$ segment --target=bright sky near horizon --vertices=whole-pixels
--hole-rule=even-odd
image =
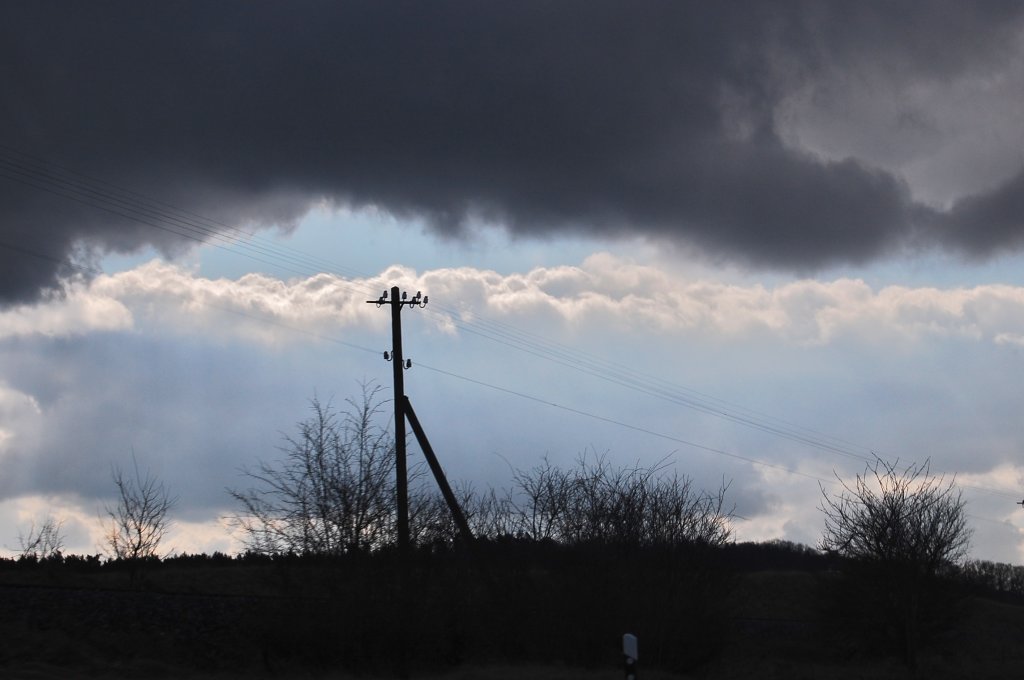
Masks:
[[[510,485],[510,469],[603,452],[622,465],[661,463],[710,489],[728,481],[737,540],[785,539],[815,545],[821,535],[820,489],[863,470],[870,455],[931,464],[963,485],[978,558],[1024,563],[1024,465],[1018,405],[1024,380],[1024,131],[1019,122],[1024,80],[1024,14],[1012,4],[931,2],[927,12],[889,3],[737,3],[724,9],[701,3],[522,3],[513,8],[459,1],[402,9],[387,2],[250,7],[230,2],[178,12],[128,3],[85,11],[75,3],[3,9],[0,33],[22,67],[0,75],[9,103],[0,113],[0,544],[16,553],[19,534],[51,515],[63,520],[69,551],[99,552],[103,506],[111,502],[110,466],[136,458],[181,496],[168,548],[188,552],[239,549],[224,524],[237,509],[224,489],[245,484],[239,469],[274,457],[315,394],[341,405],[369,380],[390,389],[389,314],[365,303],[393,285],[430,295],[428,308],[404,311],[407,391],[450,477],[484,487]]]

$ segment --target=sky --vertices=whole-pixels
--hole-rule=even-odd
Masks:
[[[315,397],[342,407],[369,382],[391,391],[390,314],[366,302],[392,286],[430,296],[427,307],[403,311],[406,391],[450,477],[481,488],[509,486],[513,470],[605,454],[618,465],[662,465],[711,490],[728,483],[736,540],[820,541],[822,493],[835,493],[876,455],[903,464],[925,462],[964,490],[976,558],[1024,564],[1024,464],[1018,411],[1024,364],[1024,7],[1014,2],[517,2],[299,2],[284,3],[5,3],[0,15],[0,549],[16,554],[20,536],[52,516],[62,522],[68,551],[102,552],[102,517],[114,500],[111,469],[136,461],[179,497],[167,551],[237,551],[229,489],[247,485],[242,470],[276,458]]]

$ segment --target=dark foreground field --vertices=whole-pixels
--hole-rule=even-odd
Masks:
[[[403,606],[396,594],[396,565],[384,555],[341,560],[193,557],[135,565],[78,560],[44,563],[0,562],[0,678],[326,678],[395,677],[399,662],[395,649],[405,620],[409,671],[415,678],[581,680],[622,678],[619,642],[624,631],[639,635],[643,679],[690,678],[1019,678],[1024,664],[1024,606],[1003,596],[962,587],[950,597],[940,621],[929,627],[914,669],[905,662],[893,627],[843,598],[847,577],[820,559],[741,559],[723,553],[678,555],[531,549],[485,556],[482,563],[457,554],[420,554],[409,570],[410,604]]]

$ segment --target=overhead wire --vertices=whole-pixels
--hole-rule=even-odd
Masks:
[[[259,237],[253,232],[248,232],[66,168],[0,144],[0,176],[200,243],[209,245],[300,276],[324,270],[335,274],[342,270],[369,280],[370,275],[341,267],[336,263]],[[469,320],[459,309],[435,304],[429,312],[442,317],[461,331],[624,388],[828,453],[869,463],[875,459],[874,452],[836,437],[755,411],[587,353],[502,322],[476,314]],[[351,290],[374,296],[368,284],[360,285],[342,278],[338,283]],[[47,259],[55,259],[10,244],[0,243],[4,247]],[[963,485],[968,488],[1009,496],[1008,492],[975,485]],[[224,311],[248,316],[241,312],[224,307]],[[354,349],[373,351],[353,344]]]
[[[543,353],[525,345],[520,345],[512,341],[489,335],[474,328],[459,326],[464,331],[541,358],[616,385],[750,428],[774,435],[787,440],[808,445],[813,448],[870,463],[873,458],[823,440],[802,434],[790,428],[775,426],[748,416],[744,416],[688,396],[678,386],[664,387],[656,384],[637,372],[627,372],[589,360],[574,360],[558,352]]]
[[[828,449],[834,449],[843,445],[861,448],[870,454],[870,450],[838,438],[742,406],[671,382],[661,377],[639,371],[629,366],[590,354],[585,351],[546,339],[534,333],[516,328],[499,321],[489,320],[490,325],[506,328],[510,335],[527,338],[529,342],[550,348],[568,363],[591,367],[599,367],[630,382],[649,385],[649,389],[684,405],[714,415],[746,424],[753,418],[763,419],[755,427],[779,434],[785,432],[786,436]],[[844,448],[839,448],[843,453],[871,460],[873,456],[859,456]],[[797,436],[794,432],[807,434]]]
[[[20,154],[13,159],[0,157],[0,174],[58,194],[200,242],[209,242],[216,247],[232,251],[262,263],[280,267],[294,274],[309,275],[309,270],[296,269],[295,265],[334,271],[340,269],[334,262],[287,252],[278,246],[268,246],[222,235],[216,226],[233,228],[111,184],[59,166],[52,170],[42,159],[0,145],[9,154]],[[870,461],[872,457],[838,444],[841,440],[821,436],[808,429],[752,412],[734,404],[713,398],[638,372],[628,367],[598,358],[502,323],[478,317],[476,321],[467,321],[455,308],[440,306],[439,313],[432,308],[431,313],[447,315],[446,319],[462,331],[567,367],[614,384],[706,414],[842,456]],[[115,200],[114,206],[98,204],[110,198]],[[171,221],[171,225],[158,223],[162,219]],[[159,211],[151,211],[153,205],[161,206]],[[357,273],[368,279],[369,274]]]
[[[440,374],[517,397],[577,415],[670,441],[707,452],[739,460],[762,467],[774,469],[820,482],[830,484],[834,483],[819,477],[780,465],[727,451],[719,448],[705,445],[644,427],[631,424],[626,422],[555,402],[533,395],[462,375],[418,361],[417,366]]]
[[[252,232],[243,232],[248,239],[238,237],[239,230],[106,182],[59,166],[51,166],[41,159],[0,145],[9,156],[0,156],[0,176],[92,206],[192,240],[236,253],[258,262],[279,267],[294,274],[309,275],[309,270],[294,267],[341,269],[334,263],[318,258],[309,258],[303,253],[296,255],[278,246],[271,247],[251,242]],[[457,327],[466,332],[630,389],[745,426],[842,455],[869,460],[869,458],[822,440],[797,433],[790,428],[776,426],[705,403],[699,398],[683,396],[674,385],[674,391],[646,382],[647,378],[624,366],[617,366],[524,332],[509,325],[487,320],[473,322],[462,319],[456,309],[442,306],[441,311]],[[236,236],[224,236],[217,226],[233,231]]]

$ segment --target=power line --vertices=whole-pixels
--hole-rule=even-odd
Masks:
[[[731,458],[763,467],[814,480],[824,484],[834,485],[836,480],[828,480],[776,464],[695,442],[615,419],[561,404],[539,397],[470,377],[418,361],[415,366],[443,375],[567,412],[677,443],[706,452]],[[359,345],[324,334],[313,332],[258,315],[251,314],[232,309],[204,303],[209,307],[247,318],[259,322],[263,322],[318,339],[376,355],[381,353],[377,350]]]
[[[201,216],[107,182],[51,163],[0,144],[0,176],[203,244],[207,244],[292,273],[307,276],[318,266],[334,273],[346,269],[333,262],[259,238],[254,234]],[[627,389],[831,454],[867,462],[875,459],[870,450],[829,435],[776,418],[636,370],[628,366],[591,355],[505,323],[479,316],[473,321],[466,321],[456,309],[439,305],[440,313],[461,331]],[[0,243],[5,248],[65,265],[62,260],[10,244]],[[367,294],[371,288],[341,279],[338,284],[354,293]],[[1008,492],[966,485],[970,488],[1011,496]],[[264,319],[269,323],[300,332],[307,331]],[[343,341],[334,341],[364,351],[374,351]],[[258,318],[223,306],[222,311]],[[714,448],[674,439],[682,443],[710,450]],[[94,274],[96,270],[72,265],[77,269]],[[365,278],[372,278],[366,273],[354,272]],[[638,431],[646,429],[622,424]],[[648,431],[657,436],[672,437]]]
[[[551,407],[571,413],[678,443],[707,452],[782,471],[790,474],[804,477],[824,483],[835,484],[815,476],[778,465],[687,440],[632,424],[547,400],[539,397],[489,383],[425,364],[417,361],[417,366],[444,375]]]
[[[309,275],[308,269],[296,269],[294,265],[327,264],[337,270],[336,264],[301,254],[284,253],[279,247],[248,243],[237,236],[225,237],[217,227],[225,228],[238,234],[239,230],[106,182],[44,161],[36,157],[0,145],[8,154],[7,159],[0,155],[0,175],[42,190],[202,243],[235,253],[261,263],[279,267],[292,273]],[[564,366],[620,386],[748,427],[840,455],[868,461],[868,457],[814,436],[802,433],[783,421],[776,425],[759,418],[737,413],[743,408],[727,402],[711,403],[706,395],[662,381],[660,385],[630,368],[593,357],[499,322],[485,320],[476,323],[460,320],[455,309],[440,307],[460,330]],[[369,289],[364,286],[357,292],[366,293]]]
[[[746,462],[761,467],[778,470],[793,475],[810,479],[824,485],[835,486],[838,482],[834,479],[826,479],[783,466],[696,442],[570,406],[551,401],[547,399],[495,384],[417,361],[416,366],[455,379],[573,414],[670,441],[710,453]],[[268,318],[214,305],[208,306],[260,322],[264,322],[318,339],[376,355],[380,351],[329,336],[279,322]],[[958,483],[959,487],[1016,499],[1020,495],[989,487]],[[981,516],[971,515],[980,519],[996,522],[1001,521]]]
[[[441,314],[462,331],[566,367],[619,386],[747,427],[831,453],[868,462],[873,457],[849,448],[843,441],[742,407],[641,373],[627,366],[598,358],[503,323],[483,318],[475,322],[466,322],[455,309],[439,305]],[[233,228],[118,187],[110,183],[45,162],[38,158],[0,145],[16,158],[0,159],[0,174],[4,163],[21,173],[16,179],[34,186],[200,242],[210,242],[215,247],[235,252],[258,262],[280,267],[293,273],[308,275],[308,270],[295,269],[295,265],[326,264],[332,269],[339,269],[335,264],[318,258],[307,260],[304,254],[283,253],[277,246],[253,245],[234,238],[225,239],[216,227]],[[358,292],[365,294],[370,291],[364,285]],[[34,181],[29,183],[24,176],[27,172]],[[155,205],[162,208],[155,211],[150,208]]]

